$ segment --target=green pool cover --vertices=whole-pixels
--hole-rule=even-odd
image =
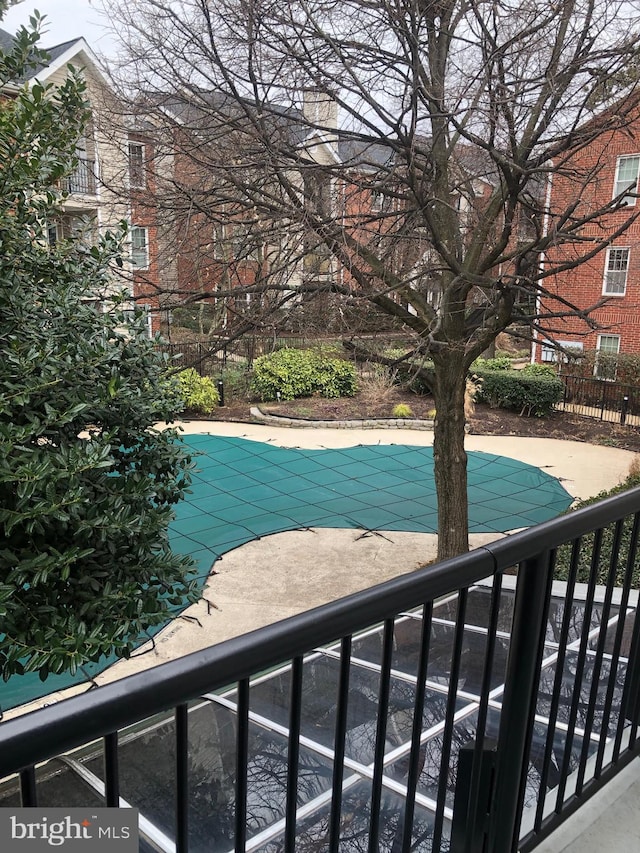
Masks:
[[[315,527],[436,533],[438,527],[432,448],[401,445],[364,445],[334,450],[300,450],[237,438],[195,434],[183,439],[198,457],[190,495],[177,508],[170,538],[175,551],[193,555],[202,584],[210,573],[213,563],[223,554],[247,542],[277,532]],[[535,467],[510,458],[471,451],[468,455],[469,532],[504,532],[549,520],[566,510],[573,499],[557,480]],[[12,677],[0,690],[0,707],[7,709],[90,678],[115,661],[111,658],[73,675],[50,676],[43,684],[36,674]]]

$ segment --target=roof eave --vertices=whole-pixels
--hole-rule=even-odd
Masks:
[[[98,59],[85,40],[81,37],[74,41],[67,50],[50,63],[26,79],[27,86],[37,81],[44,82],[59,70],[73,62],[74,58],[83,53],[88,61],[81,63],[81,67],[86,67],[89,63],[92,71],[105,86],[109,87],[109,81],[99,65]],[[48,49],[55,49],[55,45]]]

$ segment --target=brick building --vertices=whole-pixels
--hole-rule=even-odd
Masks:
[[[417,211],[414,224],[403,213],[403,188],[395,186],[397,164],[389,146],[364,141],[339,132],[337,102],[314,90],[303,90],[299,110],[270,107],[269,118],[293,165],[289,174],[305,208],[283,202],[272,217],[268,213],[270,193],[276,198],[281,190],[265,183],[266,204],[233,201],[243,184],[233,185],[233,168],[254,169],[262,153],[237,117],[239,105],[226,103],[223,96],[199,92],[183,97],[157,95],[140,106],[137,122],[128,136],[135,297],[149,307],[155,332],[159,317],[167,319],[186,306],[207,311],[201,331],[222,334],[265,329],[277,323],[312,333],[391,321],[386,317],[365,315],[370,308],[364,299],[354,308],[363,287],[387,291],[388,283],[365,259],[369,245],[384,261],[386,274],[408,283],[435,309],[439,305],[441,287],[429,235]],[[486,166],[472,149],[462,149],[460,165],[462,190],[455,198],[460,220],[470,223],[480,215],[492,188]],[[322,231],[325,222],[328,231],[344,238],[341,253],[328,250]],[[390,296],[411,313],[416,313],[399,286]],[[308,301],[303,294],[305,285],[315,293]],[[256,169],[256,187],[261,177]]]
[[[155,202],[156,182],[153,136],[144,127],[132,127],[127,134],[126,147],[127,173],[125,183],[125,191],[129,196],[130,252],[132,294],[137,304],[145,306],[150,336],[160,332],[161,318],[159,291],[161,278],[159,253],[158,220]]]
[[[566,210],[579,198],[579,202],[573,214],[577,219],[583,210],[594,211],[611,205],[613,199],[619,199],[619,205],[583,227],[580,234],[584,241],[578,248],[582,254],[589,241],[602,250],[576,268],[560,272],[542,283],[551,293],[557,294],[583,311],[593,307],[589,314],[593,327],[578,316],[556,321],[553,333],[554,341],[573,352],[592,350],[614,356],[618,354],[640,354],[640,220],[634,218],[640,213],[640,201],[637,197],[640,168],[640,117],[624,128],[605,132],[595,141],[575,151],[552,178],[549,196],[551,212]],[[538,336],[533,347],[533,360],[551,362],[562,358],[543,336]],[[571,250],[561,247],[550,253],[553,261],[571,260]],[[595,375],[600,372],[596,358]]]
[[[99,234],[118,227],[123,220],[130,224],[129,242],[124,248],[122,270],[114,270],[113,287],[128,289],[134,302],[148,306],[148,329],[150,335],[159,329],[158,299],[155,289],[147,287],[147,275],[157,276],[157,223],[144,199],[154,191],[152,160],[153,150],[148,137],[137,132],[129,133],[121,120],[122,108],[90,47],[81,37],[47,48],[48,61],[33,68],[27,78],[7,84],[1,93],[6,97],[15,97],[21,86],[31,86],[36,80],[46,86],[61,86],[67,78],[70,66],[80,70],[85,82],[90,115],[84,134],[76,143],[77,167],[62,183],[63,196],[60,214],[47,224],[48,239],[52,245],[67,238],[83,240],[91,245]],[[95,300],[103,309],[109,302],[109,293],[87,293],[87,299]],[[9,50],[13,43],[13,36],[0,29],[0,50]]]

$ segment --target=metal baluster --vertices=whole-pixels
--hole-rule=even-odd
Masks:
[[[502,575],[498,574],[494,578],[490,613],[487,628],[487,638],[475,740],[461,747],[459,754],[450,849],[456,853],[480,853],[484,849],[487,829],[486,816],[489,811],[493,771],[495,764],[496,742],[485,738],[489,696],[495,656],[496,637],[501,601]]]
[[[604,602],[602,606],[600,627],[593,664],[587,714],[576,785],[576,795],[581,796],[583,787],[591,735],[595,718],[595,712],[600,686],[600,678],[608,628],[613,590],[615,583],[620,542],[623,526],[623,520],[619,520],[615,526],[614,542],[612,546]],[[604,730],[601,730],[600,738],[605,738]]]
[[[570,627],[574,612],[572,607],[579,566],[579,560],[582,541],[578,539],[573,542],[568,578],[566,587],[562,621],[558,643],[558,653],[555,666],[555,673],[550,706],[545,749],[540,776],[539,794],[534,823],[534,832],[538,832],[542,823],[545,802],[552,757],[554,749],[555,730],[560,704],[560,695],[564,678],[564,667]]]
[[[640,677],[638,662],[640,651],[640,617],[638,604],[637,603],[633,615],[633,624],[624,690],[621,705],[620,716],[614,743],[613,760],[617,761],[620,754],[623,736],[628,720],[631,724],[629,747],[634,744],[637,732],[637,726],[639,717]],[[640,514],[636,514],[634,518],[634,527],[633,540],[630,546],[629,562],[635,566],[637,555],[638,544],[637,527]]]
[[[37,798],[35,767],[31,766],[19,772],[21,803],[22,807],[35,807],[38,805]]]
[[[119,807],[120,796],[119,775],[118,738],[118,733],[114,732],[105,736],[103,740],[104,746],[103,756],[104,760],[105,788],[105,802],[107,807]]]
[[[458,593],[458,603],[449,678],[449,686],[445,716],[445,723],[442,739],[443,744],[441,757],[436,811],[434,824],[432,850],[436,853],[440,852],[442,839],[444,819],[444,810],[446,798],[454,723],[454,718],[457,700],[457,688],[460,670],[460,665],[464,636],[465,620],[468,590],[462,588]]]
[[[567,781],[570,771],[571,752],[581,698],[582,681],[583,677],[595,594],[596,578],[596,573],[600,555],[602,538],[602,528],[595,532],[592,549],[590,574],[583,614],[582,634],[577,658],[576,669],[568,722],[568,726],[562,763],[559,769],[559,783],[556,798],[555,813],[560,814],[563,809],[563,804]]]
[[[422,613],[422,625],[420,651],[417,672],[417,679],[412,730],[411,748],[407,779],[407,791],[405,800],[403,833],[402,838],[402,850],[411,850],[413,821],[415,806],[415,796],[422,763],[420,754],[421,748],[421,739],[426,689],[427,671],[429,659],[430,643],[433,609],[433,603],[429,602],[424,605]]]
[[[609,681],[605,698],[601,728],[601,734],[594,773],[594,778],[598,779],[602,772],[606,744],[614,692],[617,682],[617,675],[620,655],[624,634],[629,596],[635,565],[635,557],[640,529],[640,515],[636,515],[633,519],[623,583],[613,648],[611,656]],[[625,719],[622,707],[619,711],[618,729],[621,719]],[[631,519],[626,519],[627,523],[631,523]],[[627,664],[627,674],[629,666],[630,660]],[[614,764],[617,756],[613,760]]]
[[[303,666],[303,657],[295,657],[292,663],[290,698],[289,731],[287,762],[287,786],[285,816],[286,820],[285,835],[285,853],[295,853],[296,839],[296,826],[300,741],[302,694]]]
[[[235,853],[244,853],[246,845],[247,795],[248,740],[249,732],[249,679],[243,679],[238,684],[238,696],[236,716],[237,733],[236,746],[236,780],[235,803]]]
[[[188,853],[188,837],[189,827],[188,823],[189,803],[188,768],[189,751],[188,736],[188,707],[185,703],[175,708],[176,792],[176,853]]]
[[[495,778],[496,788],[492,807],[488,850],[492,853],[512,853],[522,811],[522,792],[526,778],[526,770],[531,742],[540,668],[545,641],[547,616],[552,580],[552,566],[550,553],[546,551],[522,563],[519,569],[507,671],[500,724]]]
[[[341,652],[335,727],[332,795],[329,834],[329,853],[338,853],[339,848],[342,806],[342,786],[344,775],[344,764],[350,679],[352,637],[348,636],[341,641]]]
[[[390,673],[393,648],[394,620],[389,618],[384,624],[384,631],[378,704],[378,714],[374,755],[374,767],[372,784],[371,807],[368,849],[369,853],[379,853],[379,822],[382,786],[382,778],[384,771],[384,760],[390,693]]]

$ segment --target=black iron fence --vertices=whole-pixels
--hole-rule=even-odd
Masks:
[[[234,340],[221,336],[205,342],[166,343],[158,345],[158,350],[167,354],[176,367],[193,367],[202,375],[210,376],[230,364],[242,365],[250,370],[255,358],[285,347],[301,349],[320,345],[324,343],[336,345],[336,337],[324,339],[320,337],[307,338],[299,335],[284,336],[246,335]],[[343,357],[350,358],[349,353],[345,350]]]
[[[256,357],[287,346],[301,348],[311,343],[300,337],[288,338],[247,335],[235,340],[230,340],[224,337],[214,338],[206,342],[165,343],[158,346],[158,350],[167,354],[174,366],[178,368],[192,367],[202,376],[210,376],[231,364],[236,364],[250,369]]]
[[[557,406],[561,410],[606,421],[640,426],[640,387],[602,379],[560,375],[565,387],[563,401]]]
[[[167,355],[171,367],[178,369],[194,368],[201,376],[211,376],[228,365],[229,359],[244,362],[248,365],[253,361],[253,350],[245,343],[244,347],[231,345],[223,337],[206,343],[196,342],[172,343],[165,343],[157,346],[158,351]]]
[[[142,851],[297,851],[454,851],[504,853],[530,850],[640,752],[640,619],[636,619],[640,488],[564,517],[265,628],[0,724],[0,806],[95,805],[139,807]]]

